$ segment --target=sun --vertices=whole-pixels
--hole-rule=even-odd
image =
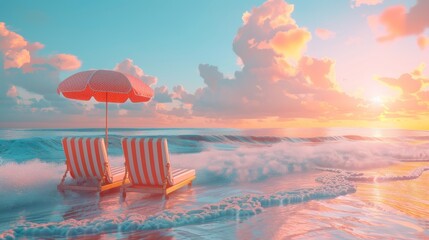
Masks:
[[[377,105],[381,105],[385,102],[384,101],[383,97],[379,96],[376,96],[372,98],[371,101],[373,103]]]

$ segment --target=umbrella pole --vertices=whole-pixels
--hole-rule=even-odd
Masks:
[[[108,105],[107,92],[106,94],[106,109],[105,124],[105,133],[106,143],[105,141],[106,152],[108,152]]]

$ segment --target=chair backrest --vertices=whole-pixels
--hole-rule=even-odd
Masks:
[[[70,175],[75,179],[103,179],[107,167],[107,176],[105,176],[107,181],[110,182],[112,181],[106,150],[103,138],[93,138],[71,137],[66,137],[62,139],[63,148],[65,153],[67,167],[70,171]]]
[[[168,184],[172,185],[169,155],[167,140],[164,138],[123,138],[122,143],[125,159],[125,163],[131,183],[137,185],[143,185],[162,186],[165,180]]]

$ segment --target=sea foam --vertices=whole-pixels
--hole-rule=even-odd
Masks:
[[[7,209],[24,206],[40,202],[51,202],[56,201],[56,184],[58,184],[65,169],[64,165],[42,162],[38,159],[37,159],[21,164],[13,162],[9,162],[0,166],[0,211]],[[47,196],[55,196],[53,197],[45,197]]]
[[[365,178],[363,174],[358,172],[353,172],[336,169],[323,168],[319,170],[331,172],[332,173],[318,178],[315,180],[321,184],[318,187],[297,189],[293,191],[281,191],[270,194],[250,194],[226,198],[216,203],[208,204],[199,208],[188,210],[165,210],[157,214],[150,216],[145,216],[137,213],[125,215],[121,214],[117,216],[103,217],[79,221],[72,219],[60,222],[54,222],[42,224],[27,222],[20,223],[0,235],[0,239],[14,239],[18,237],[72,237],[83,235],[116,232],[127,232],[139,230],[146,230],[170,228],[192,224],[196,224],[210,222],[220,218],[238,219],[245,218],[261,213],[265,208],[275,206],[282,206],[310,201],[311,200],[333,198],[355,192],[356,188],[352,181]],[[429,171],[429,166],[415,169],[407,175],[408,179],[417,178],[425,171]],[[402,176],[391,176],[389,180],[403,180]]]
[[[72,219],[60,222],[40,224],[29,222],[18,223],[16,226],[0,235],[0,239],[13,239],[16,237],[72,237],[80,235],[105,233],[114,232],[126,232],[138,230],[144,230],[168,228],[213,221],[220,218],[246,218],[261,213],[264,208],[282,205],[294,204],[316,199],[332,198],[350,193],[355,192],[355,186],[350,182],[346,180],[346,176],[354,173],[340,173],[331,175],[327,177],[318,179],[321,185],[314,188],[305,188],[292,191],[281,191],[271,194],[262,195],[254,194],[250,194],[226,198],[217,203],[208,204],[200,208],[189,210],[165,210],[157,214],[150,216],[145,216],[137,213],[126,215],[122,214],[118,216],[102,217],[89,220],[83,220],[79,221]]]

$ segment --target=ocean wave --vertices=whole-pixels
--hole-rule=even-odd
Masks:
[[[38,159],[20,164],[12,162],[9,162],[0,166],[0,212],[9,209],[23,207],[38,203],[50,203],[58,201],[57,194],[56,184],[58,184],[62,174],[65,170],[64,165],[42,162]]]
[[[199,176],[196,183],[204,185],[215,183],[251,182],[262,181],[266,179],[291,173],[308,172],[318,167],[331,168],[339,168],[349,170],[360,170],[388,166],[399,161],[429,159],[429,144],[419,144],[376,141],[341,141],[335,142],[331,141],[320,144],[313,144],[290,142],[282,142],[256,147],[252,145],[239,145],[232,151],[218,149],[214,146],[207,146],[203,152],[187,154],[178,154],[172,151],[171,158],[173,167],[180,168],[196,168]],[[64,167],[64,155],[59,138],[52,140],[50,146],[56,145],[59,157],[53,160],[35,157],[27,161],[11,161],[0,155],[0,171],[14,166],[24,174],[27,169],[32,171],[33,159],[39,159],[38,164],[52,162],[52,165],[40,166],[33,166],[35,168],[51,169],[47,166],[59,166]],[[110,162],[115,166],[121,166],[124,160],[122,155],[110,156]],[[15,154],[29,154],[24,152],[31,151],[29,146],[26,150]],[[6,184],[0,183],[0,188],[7,188]],[[47,149],[37,150],[45,153]],[[110,152],[113,147],[108,147]],[[52,172],[46,174],[52,176]],[[54,144],[55,140],[59,144]]]
[[[320,170],[332,172],[331,174],[320,177],[316,179],[321,185],[317,187],[299,189],[292,191],[281,191],[270,194],[259,195],[257,194],[249,194],[226,198],[216,203],[208,204],[199,208],[188,210],[176,209],[178,210],[165,210],[157,214],[151,216],[147,216],[136,213],[125,215],[111,216],[88,219],[78,221],[73,219],[59,222],[52,222],[43,224],[28,222],[22,222],[17,224],[12,228],[0,234],[0,239],[14,239],[18,237],[73,237],[78,236],[114,232],[130,232],[140,230],[146,230],[170,228],[193,224],[197,224],[211,222],[221,218],[244,219],[263,212],[265,208],[276,206],[282,206],[300,203],[312,200],[333,198],[355,192],[356,188],[352,181],[364,178],[362,173],[346,171],[339,169],[325,169]],[[423,171],[428,171],[429,167],[422,167],[412,171],[409,175],[405,175],[410,179],[419,177]],[[402,176],[391,176],[389,180],[404,180]]]
[[[194,184],[201,186],[207,186],[213,184],[223,184],[246,183],[265,181],[275,177],[309,172],[319,167],[358,170],[387,166],[396,162],[400,159],[414,159],[429,155],[429,148],[425,145],[403,145],[399,146],[380,142],[328,142],[321,145],[315,145],[282,142],[262,147],[242,146],[232,151],[226,151],[210,148],[203,152],[195,154],[171,154],[172,167],[179,168],[195,168],[198,176]],[[63,161],[50,163],[37,158],[21,163],[4,161],[0,166],[0,191],[1,201],[0,210],[25,206],[38,202],[57,201],[56,186],[60,180],[65,168]],[[112,166],[121,166],[124,160],[122,156],[110,156],[110,162]],[[52,196],[46,199],[47,195]]]
[[[331,143],[358,142],[362,143],[369,142],[379,142],[388,144],[398,142],[402,143],[419,141],[421,145],[429,142],[429,136],[413,136],[397,138],[383,138],[369,137],[354,135],[303,138],[265,136],[250,136],[228,135],[190,135],[156,135],[150,137],[161,138],[167,138],[168,140],[171,153],[183,154],[204,152],[211,148],[216,148],[222,150],[234,150],[239,147],[244,146],[269,146],[284,142],[286,143],[305,144],[311,144],[313,145]],[[64,155],[61,142],[62,136],[44,136],[40,137],[35,137],[12,139],[0,139],[0,157],[3,159],[3,163],[12,161],[18,163],[37,158],[41,159],[46,162],[57,162],[62,159],[64,159]],[[113,134],[109,136],[109,154],[115,156],[122,155],[121,141],[122,135]],[[85,134],[89,137],[104,137],[104,135],[96,134]],[[144,135],[134,137],[146,137]]]
[[[171,156],[172,164],[181,168],[197,168],[199,175],[197,179],[197,183],[202,184],[238,182],[255,182],[260,181],[277,176],[283,176],[292,173],[308,172],[316,168],[338,168],[348,170],[363,170],[388,166],[404,159],[429,159],[429,149],[427,144],[400,144],[380,142],[329,142],[322,144],[315,145],[290,143],[291,142],[283,142],[261,148],[249,147],[240,147],[232,151],[224,151],[216,149],[212,149],[198,154],[179,154]]]
[[[342,195],[355,192],[355,187],[352,183],[348,182],[343,174],[336,174],[328,177],[319,179],[321,186],[313,188],[299,189],[292,191],[282,191],[271,194],[264,195],[250,194],[226,198],[217,203],[206,205],[198,209],[186,210],[165,210],[158,214],[150,216],[146,216],[136,213],[132,214],[106,217],[101,217],[89,220],[81,220],[79,221],[72,219],[60,222],[40,224],[29,222],[18,223],[14,228],[6,231],[0,235],[0,239],[13,239],[17,237],[73,237],[81,235],[87,235],[114,232],[128,232],[132,231],[169,228],[212,221],[221,218],[246,218],[261,213],[264,208],[283,205],[294,204],[316,199],[320,199],[333,198]]]

